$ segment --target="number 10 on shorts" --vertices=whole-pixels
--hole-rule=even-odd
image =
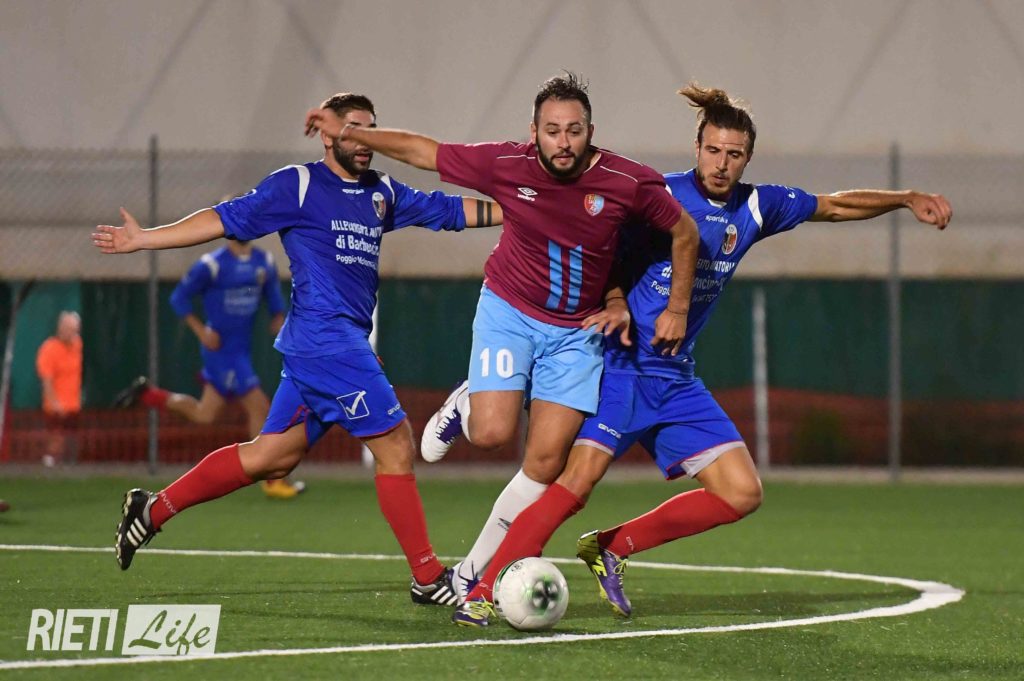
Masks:
[[[494,369],[497,375],[502,378],[508,378],[512,376],[514,372],[514,365],[513,356],[510,350],[506,348],[500,348],[494,355]],[[491,368],[491,348],[487,347],[480,353],[481,371],[481,377],[485,378],[490,376]]]

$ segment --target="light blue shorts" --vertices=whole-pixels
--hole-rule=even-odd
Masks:
[[[579,328],[561,327],[532,319],[485,287],[481,293],[473,325],[473,341],[469,372],[469,392],[500,391],[524,391],[527,400],[540,399],[562,405],[589,414],[596,412],[603,366],[603,336],[599,333]]]

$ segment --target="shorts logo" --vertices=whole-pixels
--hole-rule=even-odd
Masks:
[[[366,391],[364,390],[350,393],[336,398],[344,411],[346,416],[351,420],[363,418],[369,415],[370,411],[365,399]]]
[[[724,238],[722,243],[721,250],[723,254],[728,255],[734,251],[737,241],[737,237],[738,233],[735,224],[729,224],[726,229]]]
[[[386,212],[386,206],[383,195],[379,192],[374,192],[372,196],[372,202],[377,218],[383,220]]]
[[[587,212],[592,216],[597,216],[603,209],[605,204],[605,200],[603,196],[598,194],[587,194],[584,199],[584,206]]]
[[[621,434],[614,429],[607,426],[603,423],[598,423],[598,428],[603,431],[606,432],[616,439],[621,439]]]

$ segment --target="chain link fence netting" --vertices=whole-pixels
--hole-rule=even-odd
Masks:
[[[92,225],[119,222],[118,206],[125,206],[144,224],[167,223],[249,188],[278,167],[308,160],[286,152],[153,151],[0,149],[0,332],[7,328],[11,296],[24,280],[40,280],[20,317],[14,363],[10,426],[0,458],[37,461],[45,435],[33,365],[35,348],[51,331],[56,312],[67,307],[83,311],[86,349],[86,410],[76,455],[80,461],[139,461],[145,458],[145,413],[109,411],[111,392],[145,365],[148,258],[141,255],[109,257],[93,251],[88,238]],[[941,236],[916,224],[907,211],[901,212],[903,299],[904,457],[907,464],[1024,465],[1024,314],[1024,191],[1024,156],[899,156],[900,185],[945,194],[954,205],[954,225]],[[885,281],[889,268],[889,217],[867,223],[811,224],[755,248],[725,295],[696,352],[701,373],[750,441],[754,443],[750,305],[752,287],[764,286],[768,297],[768,365],[773,462],[878,464],[885,462],[887,331]],[[443,399],[446,385],[463,377],[471,331],[452,322],[452,309],[471,316],[483,261],[497,239],[497,230],[469,235],[442,235],[407,229],[390,237],[384,248],[379,349],[416,430]],[[759,154],[746,173],[748,181],[790,184],[818,193],[854,188],[889,188],[893,159],[885,153],[852,156]],[[168,287],[212,244],[159,254],[161,377],[175,389],[196,394],[197,347],[166,307]],[[160,459],[166,462],[191,462],[215,447],[245,436],[241,410],[232,408],[216,426],[195,426],[168,414],[160,422]],[[359,444],[336,430],[311,456],[326,461],[360,460]],[[267,340],[257,343],[257,362],[269,393],[280,365]],[[377,164],[423,190],[443,187],[436,177],[383,162]],[[664,155],[641,159],[664,172],[689,168],[689,157]],[[277,254],[287,280],[287,262],[275,238],[257,244]],[[470,447],[454,451],[454,460],[481,460]],[[496,458],[515,459],[513,448]]]

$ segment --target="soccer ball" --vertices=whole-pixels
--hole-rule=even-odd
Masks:
[[[497,613],[514,628],[523,631],[532,631],[552,628],[566,612],[569,600],[568,586],[563,575],[551,562],[539,557],[528,557],[511,562],[499,573],[493,589],[494,603]]]

